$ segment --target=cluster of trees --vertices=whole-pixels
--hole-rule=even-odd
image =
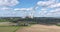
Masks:
[[[37,17],[39,18],[34,18],[37,23],[40,24],[44,24],[51,25],[54,24],[52,25],[60,23],[60,18],[56,18],[50,17]]]
[[[35,22],[37,24],[55,24],[60,23],[60,18],[56,18],[48,17],[36,17],[32,18],[26,17],[27,18],[15,17],[2,17],[4,18],[0,18],[0,22],[9,22],[18,23],[19,21],[23,22],[21,21],[26,22],[32,22],[30,23]]]

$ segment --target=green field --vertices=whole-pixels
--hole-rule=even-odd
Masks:
[[[17,30],[19,30],[17,29],[21,27],[16,27],[10,26],[12,27],[0,27],[0,32],[15,32]]]
[[[25,27],[27,26],[13,26],[14,23],[8,22],[0,22],[0,32],[15,32],[20,28]],[[10,26],[10,24],[11,24],[11,25]]]

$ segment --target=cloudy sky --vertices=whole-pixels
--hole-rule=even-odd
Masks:
[[[0,0],[0,17],[23,17],[28,16],[41,17],[60,17],[60,0]]]

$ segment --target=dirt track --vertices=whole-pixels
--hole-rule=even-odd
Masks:
[[[60,27],[56,26],[50,26],[44,25],[40,25],[36,24],[38,25],[33,25],[30,27],[25,27],[16,31],[17,32],[60,32]]]

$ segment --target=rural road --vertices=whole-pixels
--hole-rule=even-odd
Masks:
[[[60,32],[60,27],[58,26],[52,26],[42,25],[36,24],[38,25],[33,25],[30,27],[25,27],[21,29],[19,29],[15,32]]]

